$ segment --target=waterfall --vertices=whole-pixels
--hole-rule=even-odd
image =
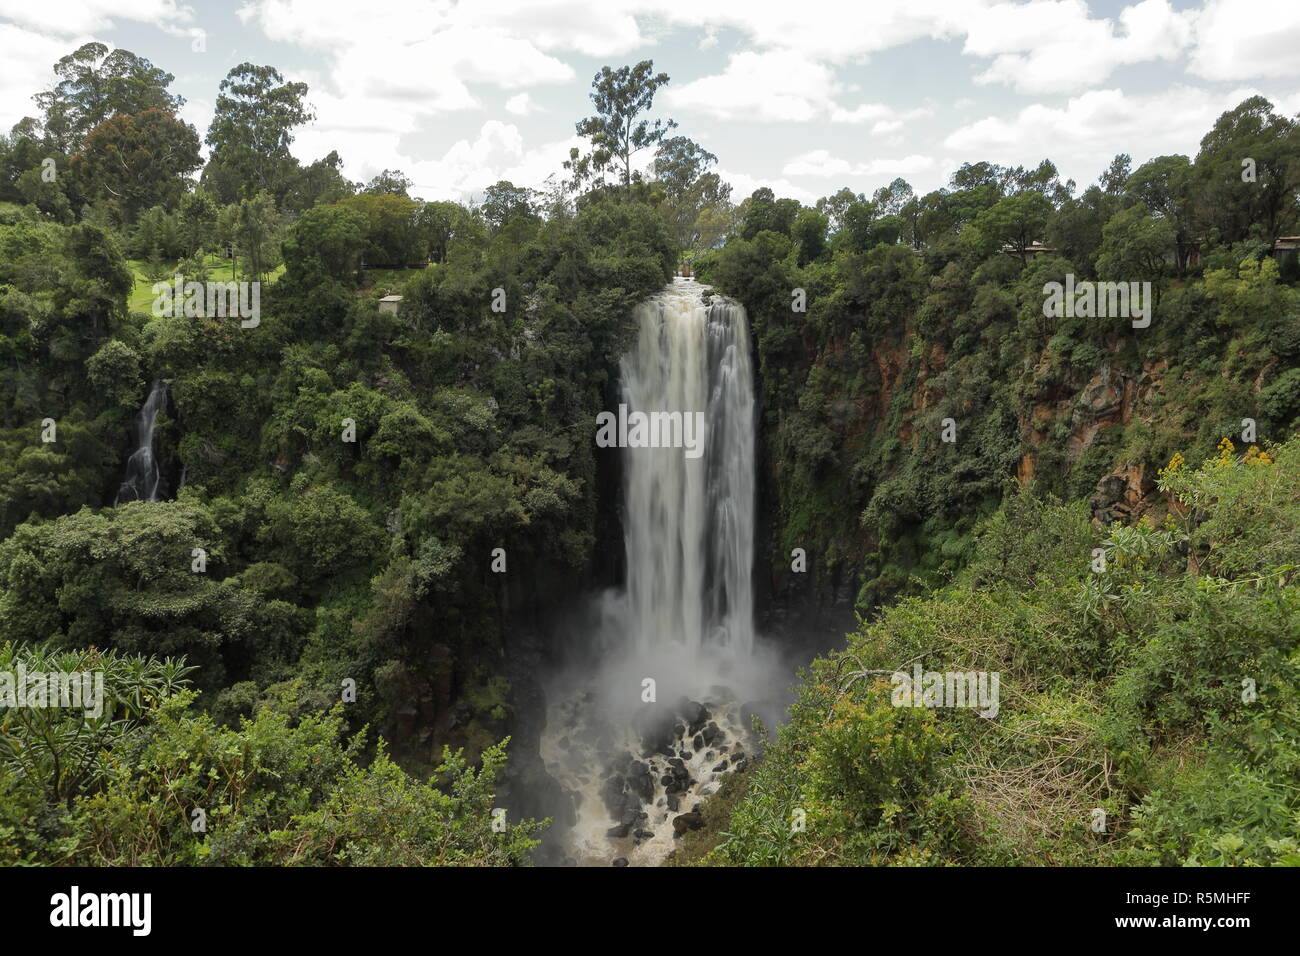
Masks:
[[[635,347],[620,363],[624,402],[632,411],[704,413],[704,454],[690,458],[679,448],[625,448],[625,534],[629,638],[642,653],[677,646],[692,657],[705,649],[743,655],[752,649],[752,585],[754,501],[754,391],[746,313],[740,304],[718,298],[706,305],[701,284],[678,278],[670,289],[638,307],[639,336]]]
[[[755,510],[755,395],[746,312],[740,304],[708,294],[707,287],[679,276],[668,289],[637,307],[638,337],[621,364],[620,452],[624,477],[622,509],[627,578],[624,591],[604,593],[592,608],[604,652],[556,676],[548,690],[547,724],[539,746],[547,768],[574,802],[555,811],[556,819],[569,819],[559,860],[586,865],[658,865],[671,853],[684,832],[701,826],[700,803],[718,791],[724,776],[746,765],[757,742],[749,735],[752,714],[767,715],[766,700],[775,676],[771,649],[754,640],[752,582]]]
[[[168,390],[165,382],[159,381],[154,383],[146,401],[137,414],[131,428],[134,449],[127,461],[123,480],[119,488],[114,505],[132,501],[159,501],[166,491],[162,473],[153,449],[153,441],[157,415],[167,406]]]

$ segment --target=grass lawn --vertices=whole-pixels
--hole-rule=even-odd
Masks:
[[[128,298],[128,310],[149,313],[156,297],[151,289],[155,283],[144,274],[148,263],[142,260],[129,259],[127,263],[133,274],[134,284]],[[210,254],[205,257],[205,264],[211,271],[208,279],[214,281],[231,281],[232,277],[229,260]],[[274,282],[284,273],[284,266],[280,265],[268,275],[268,282]],[[241,275],[235,277],[236,281],[247,278]]]

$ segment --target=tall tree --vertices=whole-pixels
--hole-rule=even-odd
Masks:
[[[515,218],[529,218],[535,215],[532,206],[532,189],[516,186],[508,181],[499,181],[486,188],[480,210],[486,224],[494,231],[498,230]]]
[[[718,158],[687,137],[675,136],[662,141],[656,151],[653,175],[665,193],[660,208],[670,232],[683,250],[692,247],[699,238],[698,220],[706,208],[726,206],[732,189],[711,168]]]
[[[275,68],[246,62],[234,67],[221,84],[214,115],[206,140],[213,153],[205,175],[223,202],[232,202],[265,190],[281,200],[292,185],[297,164],[289,152],[295,128],[314,119],[314,113],[303,101],[309,87],[303,82],[287,82]]]
[[[859,193],[855,193],[848,187],[843,187],[834,194],[817,200],[815,207],[817,212],[824,214],[828,219],[831,231],[838,231],[843,225],[845,211],[856,202],[865,202],[865,196]]]
[[[337,151],[332,151],[324,157],[299,170],[286,194],[281,207],[289,211],[300,213],[319,203],[332,203],[353,195],[358,188],[341,173],[342,161]]]
[[[645,59],[634,66],[624,66],[615,71],[606,65],[593,79],[591,98],[598,113],[577,123],[576,133],[590,139],[593,150],[588,158],[590,171],[598,174],[611,167],[617,170],[626,197],[630,198],[633,184],[632,159],[636,153],[660,144],[669,130],[676,127],[675,121],[657,119],[652,123],[643,116],[651,109],[656,91],[670,81],[666,73],[653,74],[653,61]],[[571,163],[576,164],[585,161],[571,155]]]
[[[182,97],[169,93],[167,89],[175,76],[154,66],[150,61],[124,49],[109,50],[104,43],[90,42],[56,62],[54,71],[60,82],[52,89],[35,95],[34,99],[44,114],[44,132],[49,143],[64,153],[72,153],[91,130],[118,113],[133,114],[152,109],[175,113],[185,102]]]
[[[1021,256],[1022,261],[1027,261],[1027,249],[1033,242],[1042,237],[1053,211],[1050,200],[1042,193],[1034,189],[1028,189],[1002,199],[977,215],[974,221],[975,227],[988,238],[999,241]]]
[[[175,206],[188,187],[187,175],[202,166],[199,137],[194,127],[162,109],[149,109],[133,114],[117,114],[101,123],[85,137],[81,150],[72,156],[69,167],[88,199],[106,202],[121,223],[132,223],[141,210],[154,205]]]
[[[1129,176],[1123,188],[1127,196],[1146,205],[1156,217],[1162,218],[1172,225],[1175,233],[1177,269],[1180,277],[1185,271],[1189,255],[1195,244],[1193,167],[1188,157],[1182,155],[1159,156],[1144,164]]]
[[[392,194],[409,198],[409,190],[414,184],[412,180],[399,170],[393,170],[385,169],[371,180],[364,188],[363,192],[369,194]]]
[[[1300,188],[1300,125],[1283,115],[1274,114],[1272,104],[1262,96],[1253,96],[1221,115],[1201,142],[1194,166],[1207,219],[1225,243],[1237,241],[1254,234],[1271,241],[1295,224],[1300,207],[1296,198]]]

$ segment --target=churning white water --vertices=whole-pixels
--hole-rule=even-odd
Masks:
[[[166,406],[168,394],[166,383],[160,381],[154,383],[146,401],[137,414],[131,429],[135,445],[126,465],[124,477],[114,502],[115,506],[130,501],[159,501],[165,492],[162,473],[153,449],[154,432],[158,415]]]
[[[627,568],[626,590],[604,596],[600,603],[602,660],[591,672],[560,681],[551,688],[542,752],[549,771],[574,795],[577,821],[568,838],[570,859],[583,865],[661,863],[683,833],[699,827],[701,802],[721,786],[723,775],[747,764],[751,745],[746,724],[770,682],[770,669],[755,651],[752,584],[755,506],[755,397],[747,317],[742,305],[713,295],[693,280],[681,280],[637,308],[638,339],[621,363],[622,400],[631,412],[703,414],[703,454],[690,455],[681,446],[627,447],[621,450],[624,478],[622,510]]]

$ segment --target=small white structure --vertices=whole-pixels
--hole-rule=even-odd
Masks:
[[[379,301],[379,311],[384,312],[397,313],[403,298],[401,295],[391,294],[381,298]]]

